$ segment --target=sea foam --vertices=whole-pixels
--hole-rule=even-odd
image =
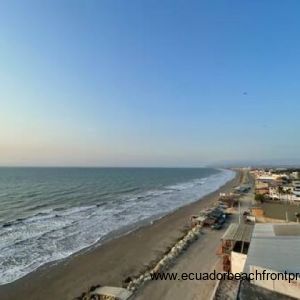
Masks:
[[[24,276],[46,263],[56,261],[67,257],[106,238],[110,234],[132,224],[137,224],[144,220],[152,220],[200,198],[217,189],[233,178],[235,173],[230,170],[222,170],[218,173],[204,178],[192,180],[137,193],[134,189],[129,193],[120,196],[109,202],[68,208],[60,207],[49,209],[42,209],[33,215],[23,218],[4,223],[0,228],[0,284],[6,284]]]

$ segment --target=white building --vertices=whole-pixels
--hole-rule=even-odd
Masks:
[[[295,193],[295,187],[292,188],[292,192],[290,192],[286,191],[286,193],[279,193],[277,187],[270,187],[269,190],[269,195],[271,199],[278,200],[288,202],[300,202],[300,185],[298,191],[297,189]]]
[[[286,272],[295,274],[300,272],[300,224],[255,224],[245,265],[244,272],[251,273],[257,273],[262,274],[263,272],[270,273],[282,273]],[[255,278],[251,283],[266,289],[282,294],[300,299],[300,278],[289,281],[290,280],[281,279],[270,280],[272,279]]]
[[[299,197],[299,201],[300,199],[300,181],[294,181],[293,184],[293,194],[298,197]]]

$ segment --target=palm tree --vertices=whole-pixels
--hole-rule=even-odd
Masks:
[[[282,186],[278,186],[277,190],[279,195],[279,201],[281,198],[281,194],[284,194],[284,191]]]

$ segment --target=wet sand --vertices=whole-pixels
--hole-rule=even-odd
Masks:
[[[106,285],[121,286],[124,279],[129,276],[135,276],[147,268],[147,266],[157,260],[166,249],[176,241],[183,233],[184,228],[189,225],[189,217],[193,214],[217,201],[220,192],[228,192],[231,188],[239,183],[241,179],[241,174],[239,171],[236,177],[218,190],[189,205],[180,208],[150,225],[142,227],[128,234],[109,241],[102,245],[93,248],[78,255],[74,255],[54,265],[45,266],[12,283],[0,286],[0,300],[14,300],[20,298],[29,300],[33,299],[38,300],[57,300],[73,299],[89,289],[93,285],[99,284]]]

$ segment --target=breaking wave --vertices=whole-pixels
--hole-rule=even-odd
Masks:
[[[0,227],[0,284],[5,284],[13,281],[29,273],[48,262],[52,262],[66,257],[100,241],[110,234],[132,224],[137,224],[145,220],[152,220],[168,213],[179,207],[192,202],[217,189],[233,178],[235,173],[229,170],[222,170],[218,173],[204,178],[196,179],[172,185],[167,185],[159,188],[141,192],[135,189],[128,189],[126,193],[117,195],[113,200],[75,207],[67,207],[59,206],[46,209],[44,205],[38,205],[29,209],[32,214],[26,217],[4,222]]]

